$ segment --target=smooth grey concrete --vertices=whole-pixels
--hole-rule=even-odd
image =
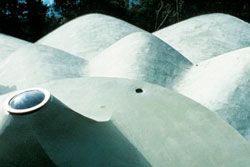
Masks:
[[[222,120],[214,113],[208,110],[197,103],[183,96],[164,88],[155,85],[137,81],[131,81],[123,79],[99,78],[81,78],[77,79],[70,79],[54,81],[40,86],[46,88],[66,105],[80,114],[87,117],[100,122],[107,121],[109,118],[112,123],[124,136],[130,143],[136,147],[152,166],[167,166],[180,167],[184,166],[201,167],[210,167],[214,166],[219,167],[249,166],[250,160],[250,154],[249,143],[235,130]],[[141,94],[134,91],[139,88],[143,89]]]
[[[105,50],[97,56],[90,61],[86,67],[86,75],[91,76],[112,77],[133,79],[145,81],[156,84],[164,86],[172,87],[175,83],[175,79],[181,75],[183,71],[189,69],[193,64],[189,61],[178,52],[161,40],[149,33],[143,32],[136,32],[138,33],[133,33],[123,38]]]
[[[7,57],[12,53],[15,51],[19,48],[28,44],[29,43],[23,40],[12,37],[7,35],[1,34],[0,35],[0,63]]]
[[[54,167],[56,166],[52,160],[47,155],[37,139],[33,134],[33,128],[31,123],[27,121],[27,117],[17,117],[9,115],[3,111],[1,107],[0,122],[0,148],[1,146],[0,153],[0,162],[1,166],[6,167],[34,167],[34,166],[41,167],[47,166],[50,167]],[[2,100],[1,103],[2,106]]]
[[[17,89],[16,86],[8,86],[0,85],[0,94],[5,94],[9,92],[15,91]]]
[[[200,63],[195,66],[182,77],[179,82],[175,85],[174,89],[178,92],[194,100],[207,107],[211,110],[216,112],[225,120],[241,133],[246,139],[250,140],[250,99],[249,95],[250,93],[249,89],[250,85],[250,47],[231,52]]]
[[[70,53],[88,60],[94,57],[103,50],[114,43],[118,40],[133,32],[144,31],[128,23],[113,17],[108,16],[100,14],[89,14],[77,18],[65,24],[47,35],[38,41],[37,43],[46,45],[60,49]]]
[[[25,46],[8,56],[9,57],[0,64],[0,71],[1,85],[6,86],[14,86],[19,89],[26,86],[34,86],[37,84],[47,82],[52,80],[68,78],[81,77],[83,74],[83,68],[86,64],[86,61],[81,58],[74,56],[60,50],[45,46],[39,45],[30,44]]]
[[[173,47],[192,62],[197,63],[228,52],[238,49],[250,46],[250,24],[230,15],[216,13],[212,14],[203,15],[186,20],[168,27],[161,29],[153,34],[157,36]]]
[[[37,111],[28,114],[16,115],[5,113],[1,109],[0,128],[0,147],[1,145],[0,156],[1,165],[10,166],[53,166],[66,167],[70,166],[75,167],[79,166],[94,167],[108,166],[113,167],[129,167],[131,166],[146,167],[150,166],[146,159],[141,154],[121,133],[111,122],[98,123],[92,120],[90,120],[76,113],[66,106],[56,98],[52,96],[47,104]]]

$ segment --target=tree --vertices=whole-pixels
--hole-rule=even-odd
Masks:
[[[169,25],[175,23],[177,19],[179,22],[181,14],[180,13],[182,8],[183,0],[142,0],[137,4],[133,5],[131,9],[130,9],[132,20],[135,21],[137,26],[142,27],[149,31],[155,31],[167,25]]]
[[[25,32],[26,33],[28,34],[29,38],[30,41],[34,41],[37,39],[38,39],[46,34],[45,30],[47,25],[46,21],[47,11],[48,7],[43,4],[41,0],[27,0],[27,21],[26,23],[28,26]]]
[[[5,33],[6,34],[12,34],[16,36],[19,36],[19,31],[15,30],[19,27],[19,22],[18,18],[19,10],[18,1],[16,0],[1,0],[0,3],[0,21],[1,29],[0,27],[1,32]]]
[[[46,23],[45,21],[46,19],[47,7],[42,4],[41,0],[29,0],[25,1],[11,0],[1,0],[0,3],[0,28],[1,32],[7,34],[28,40],[33,42],[45,34],[47,32],[44,32],[44,27],[46,27]]]
[[[101,0],[103,1],[97,0],[70,0],[72,1],[67,0],[63,1],[64,0],[55,0],[55,2],[54,7],[56,11],[62,15],[65,21],[68,21],[78,16],[79,16],[90,13],[100,13],[115,16],[122,19],[127,19],[128,0]]]

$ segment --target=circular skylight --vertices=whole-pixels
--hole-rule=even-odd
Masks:
[[[22,114],[35,111],[36,110],[40,108],[44,105],[46,104],[50,97],[50,93],[46,90],[39,88],[32,88],[34,89],[30,89],[17,92],[15,95],[10,98],[9,99],[7,105],[7,110],[9,113],[16,114]]]
[[[46,95],[42,92],[37,90],[30,90],[17,95],[14,97],[9,101],[9,105],[11,108],[18,109],[25,109],[33,107],[39,104],[44,100],[45,96]]]

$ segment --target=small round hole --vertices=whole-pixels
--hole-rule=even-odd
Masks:
[[[138,88],[134,91],[137,93],[143,93],[143,90],[140,88]]]

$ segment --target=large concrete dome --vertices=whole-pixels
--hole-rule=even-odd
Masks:
[[[93,76],[112,77],[125,78],[145,81],[161,85],[166,85],[171,87],[174,82],[175,78],[179,76],[182,72],[193,64],[189,61],[178,52],[174,49],[161,40],[149,33],[142,32],[138,32],[129,35],[120,40],[105,50],[99,55],[92,59],[89,63],[87,67],[87,75]]]
[[[138,31],[142,31],[142,30],[128,23],[118,19],[109,16],[98,14],[90,14],[78,18],[71,21],[60,27],[54,31],[50,33],[41,39],[36,43],[38,43],[54,47],[60,49],[88,60],[94,57],[100,52],[118,40],[131,33]]]
[[[192,18],[173,25],[165,28],[154,33],[157,36],[169,44],[194,63],[197,63],[230,51],[250,46],[250,24],[232,16],[224,14],[209,14]]]
[[[225,122],[220,119],[216,114],[208,110],[204,107],[189,99],[172,91],[156,85],[138,81],[132,81],[124,79],[96,78],[83,78],[81,79],[70,79],[53,81],[42,85],[41,86],[51,91],[52,94],[73,110],[86,117],[99,121],[97,124],[101,125],[102,121],[108,121],[108,116],[110,121],[122,134],[145,158],[151,166],[171,166],[175,167],[192,166],[208,166],[225,167],[241,165],[248,167],[250,160],[249,158],[250,154],[249,145],[244,138]],[[104,113],[107,117],[102,120]],[[123,162],[123,159],[118,160]]]
[[[30,44],[20,49],[8,56],[8,58],[0,64],[0,72],[1,84],[7,86],[15,86],[18,88],[22,88],[30,86],[34,86],[39,83],[43,83],[51,80],[67,78],[80,77],[83,75],[82,70],[86,62],[86,61],[81,58],[74,56],[62,51],[52,48],[46,46]]]
[[[126,167],[135,165],[140,167],[155,166],[163,167],[167,166],[180,167],[187,166],[202,167],[234,167],[239,164],[243,167],[249,167],[250,146],[235,130],[223,121],[214,113],[190,99],[161,87],[143,82],[120,79],[96,78],[78,78],[53,81],[42,86],[51,92],[51,94],[36,88],[11,93],[0,97],[0,104],[5,106],[0,114],[0,147],[0,161],[7,165],[33,166],[37,164],[41,166],[77,166],[81,165],[90,167],[95,166],[117,166]],[[45,104],[36,110],[29,112],[29,108],[12,111],[18,103],[25,107],[29,100],[33,100],[39,95],[44,92]],[[112,112],[110,120],[97,122],[88,118],[89,113],[98,108],[105,113]],[[15,106],[10,105],[12,100],[16,101]],[[140,88],[143,92],[135,92]]]
[[[9,36],[8,35],[0,34],[0,63],[9,55],[13,52],[20,48],[21,47],[28,44],[29,43],[23,40],[19,39]]]
[[[231,52],[200,63],[193,67],[191,70],[186,73],[179,83],[175,85],[175,89],[182,94],[189,97],[207,107],[211,110],[219,113],[222,118],[226,120],[244,136],[250,141],[250,96],[249,98],[250,90],[249,91],[250,83],[250,47],[246,48]]]
[[[47,94],[51,97],[47,98],[46,103],[37,110],[29,111],[30,108],[22,109],[15,109],[15,114],[13,114],[13,109],[8,107],[5,111],[10,113],[6,115],[2,110],[0,118],[1,132],[0,149],[0,159],[2,165],[9,166],[57,166],[61,167],[68,166],[85,166],[89,167],[96,166],[118,166],[125,167],[135,165],[141,167],[146,167],[150,165],[141,154],[119,131],[111,122],[98,123],[85,117],[80,115],[73,111],[52,95]],[[28,100],[34,101],[35,97],[44,92],[35,88],[16,93],[11,93],[10,100],[17,99],[16,106],[20,102],[25,108],[25,103],[33,103]],[[20,98],[19,96],[25,96]]]

